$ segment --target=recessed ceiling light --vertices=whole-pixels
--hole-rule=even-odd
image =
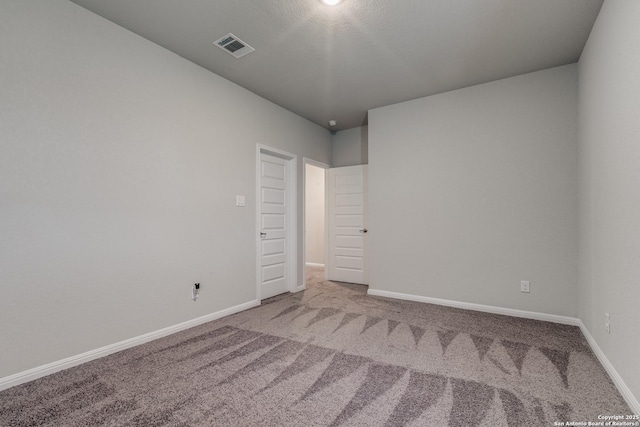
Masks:
[[[327,5],[333,6],[338,4],[342,0],[322,0],[324,4],[325,3]]]

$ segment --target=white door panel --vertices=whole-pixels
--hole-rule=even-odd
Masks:
[[[359,227],[363,222],[362,215],[354,214],[343,214],[336,217],[336,227],[341,227],[350,228]]]
[[[264,188],[262,190],[262,203],[268,204],[272,204],[276,206],[285,206],[285,190],[282,189]]]
[[[262,246],[262,255],[265,256],[279,255],[285,253],[285,239],[272,239],[270,240],[264,240],[261,242]]]
[[[282,279],[285,275],[284,263],[279,263],[271,265],[263,266],[263,284],[267,284],[267,283]]]
[[[346,176],[342,177],[338,176],[336,178],[335,187],[340,188],[342,192],[347,193],[351,193],[355,191],[353,190],[362,189],[363,181],[362,177],[356,176]],[[343,169],[341,168],[334,168],[337,169]],[[359,192],[358,190],[354,192]]]
[[[363,252],[364,250],[364,240],[363,236],[358,235],[350,235],[336,236],[335,244],[335,250],[336,254],[341,254],[354,256],[356,255],[353,251],[357,250],[361,252],[359,255],[364,256]],[[350,230],[349,233],[356,233]]]
[[[367,257],[367,165],[339,168],[331,168],[327,172],[328,224],[328,245],[327,278],[331,280],[364,284],[368,284]]]
[[[263,211],[262,218],[262,228],[264,232],[268,230],[273,231],[284,231],[285,227],[285,213],[264,213]]]
[[[264,155],[270,157],[268,158],[263,157],[262,170],[262,174],[263,178],[273,178],[277,180],[282,183],[286,182],[285,181],[286,171],[286,162],[282,159],[272,156]]]
[[[346,194],[342,193],[337,195],[336,196],[335,204],[338,209],[344,208],[359,207],[359,208],[363,206],[363,194]],[[354,187],[346,187],[351,191],[355,191]],[[343,190],[336,187],[336,191]],[[362,192],[362,187],[360,187],[359,191]]]

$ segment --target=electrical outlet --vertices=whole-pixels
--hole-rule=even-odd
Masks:
[[[191,298],[194,302],[199,298],[200,288],[200,283],[195,283],[192,288],[191,291]]]
[[[529,293],[530,291],[530,281],[521,281],[520,285],[521,289],[521,292],[525,293]]]
[[[610,334],[611,333],[610,328],[610,317],[609,313],[605,313],[605,327],[608,334]]]

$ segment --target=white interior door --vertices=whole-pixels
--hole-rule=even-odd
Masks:
[[[268,298],[289,291],[288,284],[287,252],[288,248],[287,240],[288,236],[287,223],[287,201],[288,175],[287,160],[260,152],[259,181],[259,204],[260,260],[260,294],[262,299]]]
[[[367,251],[367,165],[354,166],[328,169],[327,176],[328,220],[328,245],[327,278],[331,280],[363,284],[368,284]]]

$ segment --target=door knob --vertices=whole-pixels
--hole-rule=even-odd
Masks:
[[[368,231],[366,228],[364,229],[360,229],[359,232],[363,233],[367,233]]]
[[[267,233],[265,232],[261,232],[260,235],[261,238],[265,238],[267,235]]]

